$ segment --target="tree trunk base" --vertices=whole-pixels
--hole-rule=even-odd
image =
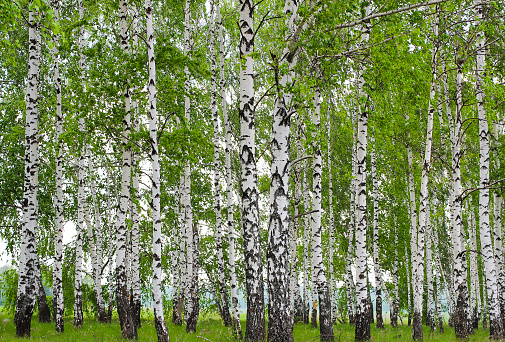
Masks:
[[[370,317],[369,319],[370,314],[369,314],[366,309],[364,312],[357,312],[355,316],[355,341],[368,341],[371,339],[370,324]],[[367,302],[363,303],[365,307],[368,307]]]
[[[421,313],[417,311],[414,311],[414,315],[412,325],[412,329],[413,333],[412,336],[413,340],[419,341],[423,341],[422,317]]]
[[[33,302],[25,295],[21,295],[17,297],[16,310],[14,321],[16,326],[16,335],[19,337],[30,337],[31,333],[31,320],[33,313],[34,309]]]

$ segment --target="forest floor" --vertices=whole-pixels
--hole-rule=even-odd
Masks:
[[[75,329],[72,324],[72,318],[65,318],[65,330],[63,334],[59,334],[54,331],[54,324],[40,323],[35,315],[32,321],[32,336],[30,341],[95,342],[122,341],[118,319],[113,320],[112,324],[101,324],[92,319],[85,319],[82,329]],[[231,335],[231,329],[224,327],[217,317],[201,319],[198,323],[196,334],[187,334],[184,326],[177,326],[169,322],[168,326],[171,342],[219,342],[236,341]],[[411,341],[411,327],[404,326],[394,329],[388,325],[382,331],[371,325],[372,341],[389,342],[400,342]],[[0,312],[0,341],[4,342],[11,341],[21,341],[15,334],[15,328],[12,317]],[[294,329],[295,342],[319,342],[319,330],[307,325],[297,323]],[[431,332],[428,327],[424,327],[424,341],[435,341],[439,342],[452,341],[457,341],[453,329],[446,326],[443,336],[436,332]],[[143,319],[142,328],[138,329],[139,341],[157,341],[153,319]],[[335,342],[354,341],[354,326],[338,324],[334,326]],[[466,341],[489,341],[489,330],[480,329]],[[245,317],[242,317],[242,329],[245,329]]]

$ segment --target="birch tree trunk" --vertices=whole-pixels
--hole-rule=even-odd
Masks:
[[[470,257],[470,271],[471,293],[470,308],[472,315],[471,323],[473,326],[473,330],[478,329],[478,325],[480,313],[479,308],[480,296],[480,292],[479,275],[477,254],[478,250],[476,233],[476,229],[475,218],[472,205],[472,198],[473,197],[469,196],[468,203],[468,222],[470,241],[471,246]]]
[[[53,269],[53,315],[55,323],[55,330],[60,333],[64,331],[64,322],[63,318],[64,312],[64,306],[62,280],[63,236],[64,217],[63,214],[63,190],[62,186],[63,180],[63,145],[60,138],[63,131],[62,96],[61,93],[61,81],[59,69],[59,43],[60,35],[58,34],[53,37],[53,46],[52,50],[53,62],[53,80],[56,93],[56,135],[55,137],[57,145],[56,150],[56,168],[55,172],[56,176],[55,213],[56,213],[55,222],[55,232],[54,247],[55,253]],[[59,16],[60,4],[60,0],[53,0],[52,5],[54,13],[54,18],[56,22],[60,21]]]
[[[309,236],[309,232],[308,217],[306,214],[304,225],[304,237],[303,235],[304,243],[303,266],[303,275],[303,300],[304,310],[303,308],[304,316],[304,324],[309,324],[310,308],[311,298],[310,300],[309,283],[309,243],[310,243]],[[308,187],[308,171],[304,171],[304,176],[303,178],[304,182],[303,186],[304,194],[304,211],[308,213],[310,206]]]
[[[35,273],[36,295],[38,308],[39,322],[42,323],[51,323],[51,313],[47,301],[45,290],[43,286],[40,262],[38,256],[38,252],[35,260],[36,264],[35,269]]]
[[[240,0],[240,17],[239,24],[241,35],[239,49],[241,62],[240,77],[240,97],[239,112],[241,137],[240,146],[242,205],[242,221],[244,240],[247,311],[245,342],[263,341],[265,337],[265,323],[263,277],[263,269],[259,236],[258,190],[257,183],[257,172],[255,154],[254,81],[253,58],[252,54],[254,46],[254,31],[253,27],[254,9],[252,0]]]
[[[188,157],[185,165],[184,172],[183,203],[183,214],[185,226],[184,229],[184,238],[182,242],[185,243],[186,253],[183,281],[184,301],[184,321],[186,322],[192,310],[191,291],[190,279],[193,272],[192,268],[193,248],[193,236],[192,232],[193,226],[193,215],[191,203],[191,165]],[[184,46],[184,54],[190,59],[191,49],[191,11],[190,0],[186,0],[185,7]],[[188,95],[191,88],[191,78],[189,69],[186,65],[184,69],[185,77],[185,117],[186,123],[190,128],[191,120],[191,100]]]
[[[494,248],[496,264],[497,274],[497,284],[499,291],[499,297],[500,309],[502,313],[505,313],[505,293],[502,292],[505,291],[505,283],[504,264],[502,244],[502,230],[501,217],[502,203],[503,199],[498,192],[494,192]],[[502,314],[502,325],[505,325],[505,318]]]
[[[335,231],[334,223],[333,200],[333,186],[332,171],[331,134],[331,123],[328,119],[328,152],[329,194],[329,256],[328,265],[330,276],[330,282],[329,286],[331,309],[332,316],[331,319],[332,324],[336,324],[337,310],[337,305],[335,295],[334,259]]]
[[[149,97],[148,101],[149,109],[149,123],[152,169],[152,209],[153,231],[153,275],[152,286],[155,326],[158,342],[169,342],[169,334],[166,325],[163,310],[163,297],[162,274],[161,258],[162,248],[162,236],[160,198],[160,169],[158,145],[157,110],[156,100],[157,99],[155,53],[154,48],[155,42],[153,16],[153,10],[151,0],[146,0],[145,3],[147,38],[147,46],[149,77],[148,88]]]
[[[93,206],[94,204],[94,232],[90,229],[88,229],[88,236],[90,247],[94,252],[95,256],[92,260],[94,287],[97,302],[98,320],[100,322],[107,322],[108,320],[105,310],[105,305],[102,293],[101,281],[102,279],[102,232],[99,208],[99,204],[96,197],[96,191],[93,159],[90,153],[88,159],[88,164],[90,176],[90,184]]]
[[[137,157],[136,153],[132,153],[132,180],[133,192],[131,204],[131,216],[132,220],[131,237],[131,304],[134,323],[137,328],[141,327],[141,289],[140,266],[140,229],[139,206],[139,178],[138,169],[140,161],[140,153]],[[135,54],[137,53],[138,45],[138,18],[139,14],[134,3],[133,8],[132,28],[133,34],[132,40]],[[138,117],[138,101],[132,98],[132,110],[134,117],[134,129],[138,132],[140,128],[140,120]]]
[[[411,281],[410,272],[409,261],[408,263],[409,258],[407,246],[407,244],[405,244],[405,253],[407,282],[407,304],[408,318],[407,325],[411,327],[411,318],[412,320],[411,313],[412,304],[411,285]]]
[[[173,307],[172,322],[177,325],[182,325],[182,294],[181,285],[182,267],[183,261],[181,247],[180,249],[182,238],[182,228],[181,224],[182,220],[180,219],[179,206],[181,198],[181,191],[182,181],[177,188],[175,195],[175,212],[177,219],[177,227],[174,234],[173,269]]]
[[[314,156],[313,161],[313,208],[314,212],[311,216],[311,229],[312,233],[311,244],[311,260],[313,273],[312,277],[315,281],[316,286],[319,299],[319,313],[320,333],[321,341],[334,341],[333,329],[331,319],[331,305],[328,285],[326,281],[325,270],[323,260],[322,239],[321,241],[322,229],[321,223],[322,165],[322,159],[320,147],[320,139],[317,135],[313,137],[313,152]],[[319,87],[315,89],[314,108],[312,112],[312,123],[319,133],[321,100]],[[317,304],[314,296],[313,300],[315,309]]]
[[[493,254],[493,247],[491,237],[491,230],[489,220],[489,188],[489,162],[490,154],[489,131],[484,99],[485,95],[483,87],[483,79],[485,71],[486,43],[486,38],[482,28],[478,28],[476,40],[477,41],[476,52],[476,85],[477,107],[479,122],[479,164],[480,168],[479,215],[479,221],[481,248],[482,257],[484,266],[487,289],[491,339],[499,339],[503,338],[503,325],[501,319],[501,312],[499,304],[496,265]],[[475,7],[475,18],[479,24],[483,23],[483,19],[484,5],[482,0],[474,0]]]
[[[81,288],[82,282],[83,244],[84,224],[84,207],[86,199],[85,194],[85,155],[86,151],[85,132],[85,126],[84,115],[81,105],[79,101],[80,112],[80,117],[78,121],[78,128],[82,135],[83,139],[78,164],[78,189],[77,218],[76,257],[74,287],[74,327],[78,328],[82,327],[83,322],[82,301],[82,292]],[[79,35],[79,58],[80,80],[85,91],[85,61],[83,51],[85,45],[84,28],[81,27]],[[83,21],[84,13],[83,0],[78,1],[79,7],[79,18]]]
[[[292,307],[290,297],[290,262],[289,258],[290,224],[288,216],[289,198],[288,200],[290,162],[289,158],[290,126],[290,109],[292,96],[287,89],[283,94],[278,92],[276,98],[273,116],[271,151],[272,155],[271,166],[270,201],[270,214],[268,232],[268,292],[269,296],[268,315],[268,342],[288,342],[294,340],[293,333]],[[290,23],[290,14],[296,16],[297,3],[287,0],[284,9],[288,31],[286,35],[290,35],[294,27]],[[291,85],[293,76],[289,69],[286,74],[281,75],[279,88],[285,89]],[[286,46],[283,52],[283,58],[281,63],[289,68],[292,60],[289,56],[290,48]]]
[[[216,37],[215,26],[215,12],[219,10],[219,1],[213,0],[211,5],[210,20],[210,46],[209,50],[210,54],[211,74],[211,110],[213,119],[214,133],[213,146],[214,144],[214,182],[213,186],[214,196],[214,209],[216,220],[216,242],[218,269],[218,278],[219,296],[221,300],[222,314],[222,318],[225,326],[228,327],[232,325],[232,321],[229,308],[229,303],[227,291],[224,263],[222,237],[223,239],[222,228],[222,224],[220,190],[220,141],[219,137],[220,133],[219,118],[219,114],[217,106],[217,92],[216,88],[217,84],[215,44]]]
[[[422,320],[424,279],[424,258],[425,236],[426,227],[429,222],[429,196],[428,187],[431,162],[432,138],[433,130],[434,112],[435,108],[433,104],[436,89],[437,69],[437,56],[438,46],[436,40],[433,49],[431,62],[432,62],[430,94],[430,98],[428,106],[428,114],[425,152],[422,171],[419,210],[419,224],[417,232],[414,230],[414,236],[416,243],[415,253],[413,266],[414,272],[413,278],[414,286],[414,305],[413,328],[413,340],[423,340]],[[433,23],[433,31],[435,39],[438,39],[438,16]]]
[[[395,294],[394,295],[393,304],[391,308],[391,326],[397,329],[398,325],[399,303],[398,273],[398,230],[396,222],[396,215],[394,218],[394,226],[395,256],[392,273],[393,278],[393,282]]]
[[[382,315],[382,277],[379,258],[379,226],[378,228],[379,220],[378,185],[376,170],[375,140],[375,136],[372,134],[371,167],[373,190],[373,204],[374,208],[373,215],[373,248],[374,268],[375,278],[376,300],[376,327],[383,330],[384,326]]]
[[[433,275],[432,258],[433,260],[432,245],[432,232],[433,228],[431,224],[431,216],[430,208],[426,209],[428,210],[426,229],[426,265],[427,299],[427,308],[426,325],[430,327],[433,332],[436,328],[434,317],[434,296]]]
[[[466,338],[468,334],[467,317],[468,296],[466,266],[466,251],[464,245],[462,245],[463,235],[464,234],[462,220],[462,203],[461,170],[460,166],[462,137],[462,109],[463,101],[462,97],[463,65],[463,60],[458,58],[457,65],[456,116],[454,122],[454,141],[452,155],[452,169],[453,195],[454,225],[452,234],[454,238],[452,242],[456,257],[454,261],[454,274],[456,307],[454,314],[454,325],[456,337],[462,338]]]
[[[356,155],[357,151],[356,112],[354,109],[351,114],[351,121],[353,129],[353,142],[352,147],[351,170],[350,209],[350,220],[347,239],[348,240],[347,263],[346,289],[347,301],[347,309],[349,318],[349,322],[351,325],[355,324],[355,308],[354,295],[355,285],[352,270],[354,239],[356,224],[355,214],[356,212],[356,187],[357,157]]]
[[[437,270],[436,275],[436,284],[437,288],[436,297],[436,311],[437,321],[436,323],[438,326],[440,334],[443,334],[444,330],[443,323],[441,302],[442,292],[442,274],[441,276],[442,269],[438,268],[440,264],[440,250],[438,240],[438,233],[436,230],[432,230],[432,237],[435,254],[435,269]],[[440,219],[439,226],[442,226],[443,219],[441,216]]]
[[[356,205],[356,273],[357,277],[356,286],[356,293],[357,301],[355,337],[355,341],[367,341],[371,338],[368,306],[367,275],[367,269],[366,265],[367,253],[366,249],[367,241],[366,227],[367,227],[367,212],[366,171],[367,141],[368,137],[367,130],[369,110],[369,100],[365,88],[365,83],[364,74],[366,71],[366,66],[362,63],[358,78],[358,92],[359,100],[365,102],[358,104],[359,111],[357,135],[357,172],[356,176],[357,182],[356,194],[357,198]],[[368,43],[370,34],[370,22],[366,21],[361,29],[361,45],[365,45]],[[365,15],[371,14],[371,5],[367,4],[365,10]]]
[[[189,314],[187,320],[186,333],[196,333],[196,328],[198,320],[200,310],[199,303],[199,286],[198,282],[199,280],[198,276],[199,268],[199,238],[198,225],[196,221],[193,225],[192,234],[192,244],[193,242],[192,251],[193,254],[192,259],[191,290],[191,298],[188,299],[192,301],[192,310]]]
[[[119,207],[116,224],[117,239],[116,272],[116,301],[123,339],[137,339],[137,331],[134,322],[130,304],[127,280],[126,261],[128,234],[128,230],[126,224],[126,218],[130,200],[131,162],[131,148],[128,142],[129,135],[131,130],[131,108],[130,89],[128,83],[124,92],[125,115],[123,119],[122,158],[121,197],[120,195]],[[120,36],[121,48],[125,53],[129,53],[128,41],[127,0],[120,0],[119,4],[120,24]]]
[[[238,339],[242,339],[242,332],[238,308],[237,283],[237,278],[235,268],[235,224],[233,215],[234,211],[232,172],[231,162],[232,146],[232,122],[228,115],[226,97],[225,67],[224,63],[225,59],[224,48],[223,24],[219,5],[216,10],[218,27],[220,58],[220,84],[222,109],[225,128],[225,163],[227,203],[226,201],[227,217],[226,224],[228,231],[228,236],[229,248],[228,255],[230,279],[230,294],[232,307],[231,310],[231,320],[234,336]]]

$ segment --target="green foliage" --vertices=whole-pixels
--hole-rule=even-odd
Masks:
[[[8,269],[0,274],[0,296],[2,300],[2,311],[8,313],[6,314],[12,315],[15,313],[16,305],[17,294],[18,278],[18,274],[17,270],[13,269]]]

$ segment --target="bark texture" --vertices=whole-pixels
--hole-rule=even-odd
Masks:
[[[249,342],[261,341],[265,340],[265,321],[263,279],[263,271],[259,233],[258,193],[256,159],[255,154],[254,81],[253,58],[252,54],[254,46],[254,31],[253,27],[254,9],[252,0],[239,0],[240,14],[239,24],[241,35],[239,49],[241,62],[240,77],[240,95],[239,114],[241,138],[240,146],[242,204],[242,225],[244,241],[247,312],[245,340]]]
[[[35,14],[31,9],[28,20],[29,29],[28,46],[29,52],[28,75],[26,102],[25,147],[25,168],[23,194],[23,216],[22,235],[18,275],[18,281],[15,318],[16,334],[20,337],[30,337],[31,329],[31,320],[33,313],[35,301],[35,284],[34,279],[36,251],[36,234],[38,227],[37,197],[39,160],[38,153],[39,148],[38,133],[39,109],[38,105],[39,95],[39,80],[41,45],[39,40],[40,32],[39,23],[35,21]],[[33,3],[29,0],[30,8]]]
[[[116,301],[119,319],[123,338],[128,339],[137,339],[137,330],[133,318],[132,310],[130,305],[127,276],[127,263],[126,263],[128,243],[128,230],[126,224],[126,218],[130,202],[131,162],[131,147],[128,142],[131,129],[131,106],[130,89],[127,81],[126,89],[124,91],[125,114],[123,120],[121,187],[121,194],[120,198],[116,224],[117,239],[116,254]],[[127,8],[128,4],[126,0],[120,0],[119,4],[120,24],[120,41],[122,50],[126,53],[129,53],[128,40]]]

